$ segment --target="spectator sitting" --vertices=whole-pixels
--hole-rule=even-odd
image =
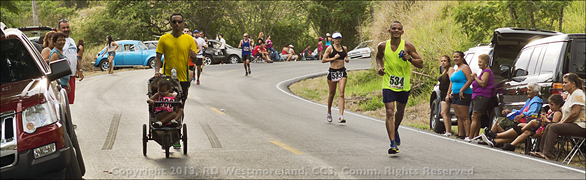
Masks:
[[[498,133],[494,139],[495,140],[490,140],[490,136],[488,140],[495,144],[498,143],[502,143],[504,150],[515,151],[515,146],[523,142],[530,136],[535,135],[537,131],[541,128],[543,131],[543,128],[552,123],[556,123],[560,121],[562,117],[562,113],[560,109],[563,103],[563,98],[559,95],[552,95],[549,99],[549,103],[550,111],[546,116],[545,113],[541,113],[541,118],[532,120],[520,130],[523,133],[519,134],[514,129],[510,129],[502,133]]]
[[[563,90],[569,93],[565,102],[561,109],[562,111],[562,117],[559,123],[553,124],[546,126],[540,146],[540,152],[532,152],[531,155],[549,160],[553,155],[552,150],[553,150],[558,136],[569,136],[586,137],[586,127],[585,104],[586,96],[583,89],[583,81],[576,73],[568,73],[563,76]]]
[[[294,49],[293,51],[294,46],[290,44],[289,44],[283,48],[281,56],[283,56],[287,57],[286,61],[296,60],[298,56],[295,54]]]
[[[304,57],[306,61],[307,60],[315,60],[315,58],[310,54],[312,53],[310,48],[311,48],[309,44],[302,52],[303,59]]]
[[[272,61],[269,57],[267,50],[266,50],[264,42],[259,42],[259,43],[253,50],[253,56],[258,58],[266,60],[268,63],[272,63]]]
[[[521,134],[521,128],[526,125],[527,121],[525,117],[529,117],[533,114],[537,114],[542,106],[543,102],[541,98],[537,96],[541,87],[535,83],[529,83],[527,92],[528,98],[523,108],[519,110],[513,110],[513,111],[506,109],[502,111],[502,114],[507,116],[509,118],[499,118],[498,122],[494,124],[489,132],[500,133],[504,132],[510,128],[514,128],[518,134]],[[517,125],[503,127],[503,124],[506,124],[512,120],[516,123],[520,123]],[[487,133],[486,128],[484,132],[488,135],[492,133]]]

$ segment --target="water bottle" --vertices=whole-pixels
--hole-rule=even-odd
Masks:
[[[172,77],[173,79],[177,79],[177,72],[174,66],[173,69],[171,71]]]

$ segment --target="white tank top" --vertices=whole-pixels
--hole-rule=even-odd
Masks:
[[[108,47],[108,52],[112,52],[115,51],[116,46],[112,46],[111,43],[110,43]]]

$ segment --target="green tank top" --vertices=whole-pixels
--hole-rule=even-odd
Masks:
[[[384,54],[385,62],[384,60],[385,75],[383,76],[383,80],[382,85],[383,89],[388,89],[399,92],[400,91],[410,91],[410,81],[411,65],[409,61],[405,61],[399,57],[399,53],[404,49],[405,41],[402,39],[396,51],[393,51],[391,47],[391,40],[387,40]]]

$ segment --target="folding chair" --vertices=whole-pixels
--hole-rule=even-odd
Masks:
[[[579,158],[580,160],[580,156],[582,160],[586,160],[586,158],[581,150],[581,147],[584,143],[586,139],[586,138],[582,137],[569,137],[568,139],[571,145],[572,144],[574,145],[565,158],[562,162],[562,163],[566,163],[569,164],[577,153],[579,153],[578,159]],[[567,159],[567,163],[566,161]]]

